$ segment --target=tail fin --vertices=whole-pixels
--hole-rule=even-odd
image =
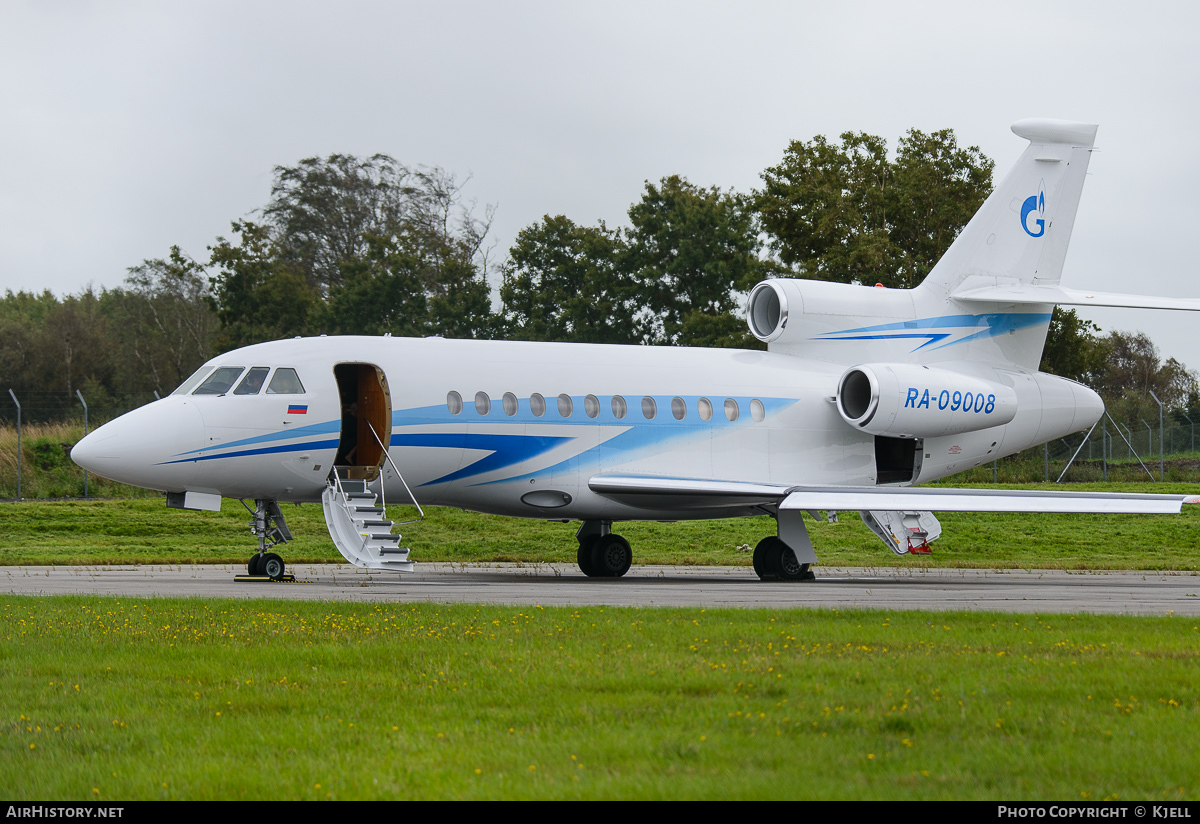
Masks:
[[[1039,363],[1053,305],[993,306],[955,302],[954,293],[982,287],[1029,285],[1056,286],[1059,282],[1098,126],[1039,118],[1014,123],[1012,130],[1031,144],[912,295],[918,317],[964,311],[996,317],[987,327],[1012,333],[985,336],[1000,350],[973,351],[971,359],[1003,360],[1034,369]]]

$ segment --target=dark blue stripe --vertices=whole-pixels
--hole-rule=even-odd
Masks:
[[[311,449],[334,448],[338,447],[338,440],[332,440],[292,444],[213,455],[201,456],[172,461],[162,462],[158,465],[212,460],[224,458],[276,453],[304,451]]]

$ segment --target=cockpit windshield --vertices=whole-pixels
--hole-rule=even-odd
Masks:
[[[210,363],[206,363],[199,368],[172,392],[171,395],[187,395],[201,380],[205,376],[211,371],[212,367]]]
[[[197,395],[221,395],[226,394],[243,371],[245,367],[237,366],[227,366],[216,369],[192,394]]]
[[[278,368],[272,378],[266,394],[304,394],[305,390],[294,368]]]
[[[246,376],[237,387],[234,391],[234,395],[251,395],[258,394],[262,387],[267,375],[270,370],[269,367],[253,367],[248,371]]]

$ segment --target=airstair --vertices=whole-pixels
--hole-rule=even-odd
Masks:
[[[400,526],[424,519],[424,514],[404,479],[384,450],[385,463],[377,477],[378,495],[367,480],[343,477],[342,468],[335,467],[322,494],[322,501],[327,528],[336,547],[349,562],[361,568],[402,572],[413,572],[413,562],[409,560],[409,549],[400,546],[402,535],[391,533],[396,522],[387,519],[384,483],[389,468],[400,481],[421,516],[417,519],[400,522]]]

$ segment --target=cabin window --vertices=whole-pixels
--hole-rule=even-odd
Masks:
[[[615,395],[612,399],[611,406],[614,417],[618,419],[624,419],[627,413],[627,405],[625,399],[619,395]]]
[[[641,405],[642,413],[647,420],[652,420],[656,415],[656,405],[654,399],[651,397],[647,396],[642,399]]]
[[[752,399],[750,406],[752,418],[755,422],[762,422],[765,417],[765,411],[763,403],[758,399]]]
[[[447,395],[446,402],[448,410],[452,415],[457,415],[461,413],[463,409],[463,401],[461,395],[456,391],[450,391]]]
[[[278,368],[273,376],[265,394],[304,394],[305,390],[294,368]]]
[[[542,417],[546,411],[546,405],[544,397],[540,393],[535,393],[530,396],[530,411],[537,417]]]
[[[673,417],[677,420],[682,420],[686,417],[687,411],[686,403],[681,397],[676,397],[672,399],[671,405]]]
[[[558,410],[561,416],[566,418],[571,416],[573,409],[573,405],[571,397],[566,394],[560,394],[557,399]]]
[[[489,412],[491,403],[490,398],[487,393],[481,391],[476,393],[475,398],[475,407],[478,414],[485,417]]]
[[[590,394],[585,396],[584,403],[585,414],[590,418],[595,418],[599,415],[600,406],[599,399],[595,396]]]
[[[737,401],[731,398],[727,398],[724,403],[724,410],[726,418],[731,422],[733,422],[737,420],[739,416],[739,407]]]
[[[711,420],[713,412],[712,405],[709,399],[703,397],[698,400],[697,407],[699,416],[703,421],[707,421]]]
[[[514,393],[509,392],[505,392],[502,398],[503,409],[506,415],[511,416],[515,416],[518,411],[518,400]]]
[[[212,368],[210,364],[205,364],[198,369],[175,390],[170,394],[175,395],[185,395],[191,392],[205,375],[207,375]]]
[[[228,392],[242,372],[244,368],[239,366],[237,367],[220,367],[209,376],[192,394],[197,395],[222,395]]]
[[[267,375],[270,371],[270,367],[252,367],[234,391],[234,395],[255,395],[259,393],[263,386]]]

